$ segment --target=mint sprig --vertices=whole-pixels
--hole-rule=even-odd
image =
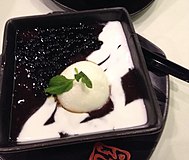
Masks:
[[[75,81],[79,82],[81,78],[81,82],[87,86],[88,88],[92,88],[92,84],[91,80],[81,71],[79,73],[77,68],[73,69],[75,70],[76,74],[74,74],[74,78],[76,79],[69,79],[62,75],[57,75],[53,77],[50,79],[48,87],[45,90],[45,92],[52,95],[57,95],[61,94],[65,92],[67,92],[72,89],[74,80],[77,80]]]

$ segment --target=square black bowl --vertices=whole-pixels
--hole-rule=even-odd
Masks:
[[[9,153],[40,149],[68,145],[92,142],[103,140],[113,139],[121,138],[126,139],[130,137],[139,137],[143,135],[151,135],[159,132],[162,130],[163,122],[161,113],[150,79],[144,58],[143,54],[141,50],[139,41],[134,29],[128,13],[124,8],[112,8],[108,9],[102,9],[86,11],[83,11],[75,13],[54,13],[46,15],[35,16],[16,18],[9,20],[6,24],[4,38],[2,58],[2,65],[1,70],[2,74],[1,83],[0,108],[0,153]],[[61,138],[56,139],[52,139],[41,141],[37,141],[29,143],[18,143],[12,139],[11,134],[13,114],[13,99],[15,84],[15,67],[16,55],[15,57],[17,42],[17,35],[18,31],[23,30],[28,30],[32,28],[49,27],[74,24],[82,22],[97,23],[95,22],[102,23],[109,21],[120,21],[122,25],[128,44],[136,73],[136,77],[142,91],[145,105],[147,113],[147,123],[144,125],[112,131],[90,134],[69,136]],[[25,36],[29,39],[31,38],[31,34],[30,36]]]

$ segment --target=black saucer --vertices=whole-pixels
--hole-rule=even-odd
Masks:
[[[154,0],[51,0],[53,1],[61,6],[65,9],[67,8],[69,10],[74,10],[78,11],[85,10],[98,9],[102,8],[119,7],[125,7],[131,15],[138,13],[143,10],[151,4]]]

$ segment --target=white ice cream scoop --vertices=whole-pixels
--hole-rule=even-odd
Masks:
[[[107,102],[110,94],[110,90],[108,80],[103,70],[96,64],[92,62],[88,61],[81,61],[76,63],[75,63],[66,68],[61,74],[70,79],[74,79],[75,71],[76,67],[79,72],[81,71],[91,80],[92,84],[92,88],[88,88],[85,84],[80,81],[79,82],[75,81],[74,81],[72,89],[57,96],[58,99],[61,105],[66,109],[70,111],[80,113],[84,112],[88,112],[99,109]]]

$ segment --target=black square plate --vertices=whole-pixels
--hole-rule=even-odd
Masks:
[[[83,144],[89,142],[94,142],[102,140],[115,140],[119,138],[126,140],[130,138],[135,138],[137,137],[142,138],[142,135],[148,136],[158,133],[162,130],[163,125],[163,121],[161,111],[151,83],[150,79],[144,58],[137,35],[134,30],[130,19],[129,15],[125,9],[121,8],[112,8],[108,9],[103,9],[87,11],[83,11],[75,13],[67,13],[61,14],[61,13],[27,17],[17,18],[9,20],[6,25],[5,32],[3,49],[2,60],[2,75],[0,105],[1,103],[0,114],[0,127],[0,146],[1,144],[0,152],[5,153],[26,151],[46,148],[62,146],[66,146],[76,144]],[[105,22],[112,21],[117,20],[121,22],[123,28],[127,39],[133,62],[135,68],[137,72],[137,79],[142,87],[147,114],[148,120],[146,124],[141,126],[135,127],[128,129],[124,129],[101,133],[82,135],[71,136],[55,139],[44,141],[37,142],[33,143],[19,144],[12,140],[10,136],[11,126],[12,113],[13,111],[12,107],[14,86],[15,58],[15,50],[16,46],[17,38],[16,34],[18,30],[29,29],[39,27],[51,27],[55,26],[83,22]]]

